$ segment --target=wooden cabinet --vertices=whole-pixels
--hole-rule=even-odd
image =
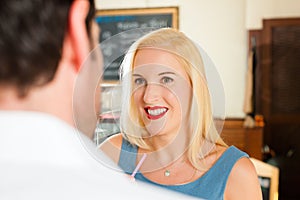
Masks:
[[[243,126],[243,119],[226,119],[223,128],[221,135],[222,139],[229,145],[233,145],[249,154],[250,157],[253,157],[257,159],[262,160],[263,135],[263,127],[245,128]]]
[[[256,45],[251,47],[256,49],[257,55],[256,59],[257,63],[255,77],[256,75],[256,102],[255,106],[256,110],[256,114],[260,114],[264,116],[265,125],[264,130],[264,143],[271,148],[275,155],[274,160],[276,160],[276,164],[280,169],[279,198],[282,200],[290,200],[299,199],[300,191],[298,188],[300,176],[299,172],[300,164],[300,95],[300,75],[300,18],[281,18],[277,19],[267,19],[263,20],[263,25],[262,30],[253,32],[252,31],[251,40],[255,40]]]

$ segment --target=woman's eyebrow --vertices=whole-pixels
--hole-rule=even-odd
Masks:
[[[138,74],[133,74],[133,76],[137,76],[142,77],[142,75]]]
[[[161,76],[162,75],[168,74],[177,75],[173,72],[164,72],[157,74]]]

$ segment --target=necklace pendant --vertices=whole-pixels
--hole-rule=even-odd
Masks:
[[[170,172],[171,171],[167,170],[164,172],[164,176],[168,177],[169,175],[170,177]]]

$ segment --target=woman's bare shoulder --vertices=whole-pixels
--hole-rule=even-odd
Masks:
[[[107,139],[107,140],[103,142],[107,143],[108,142],[117,147],[121,147],[122,143],[122,139],[123,137],[121,133],[117,133],[119,134],[115,134]]]
[[[254,199],[261,200],[262,198],[262,194],[260,185],[258,180],[258,176],[256,172],[255,168],[253,164],[249,158],[243,157],[236,162],[229,176],[226,186],[224,197],[224,199]]]
[[[121,133],[108,137],[104,142],[102,142],[99,146],[100,150],[101,150],[106,154],[116,163],[118,163],[119,158],[122,144],[122,139],[123,137]]]

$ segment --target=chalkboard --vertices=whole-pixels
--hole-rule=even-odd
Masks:
[[[101,30],[100,39],[101,47],[104,59],[104,72],[103,79],[107,81],[115,81],[119,80],[119,68],[125,54],[132,43],[149,31],[164,27],[169,27],[178,28],[178,7],[165,7],[161,8],[120,9],[116,10],[98,10],[96,13],[96,17],[95,19]]]

